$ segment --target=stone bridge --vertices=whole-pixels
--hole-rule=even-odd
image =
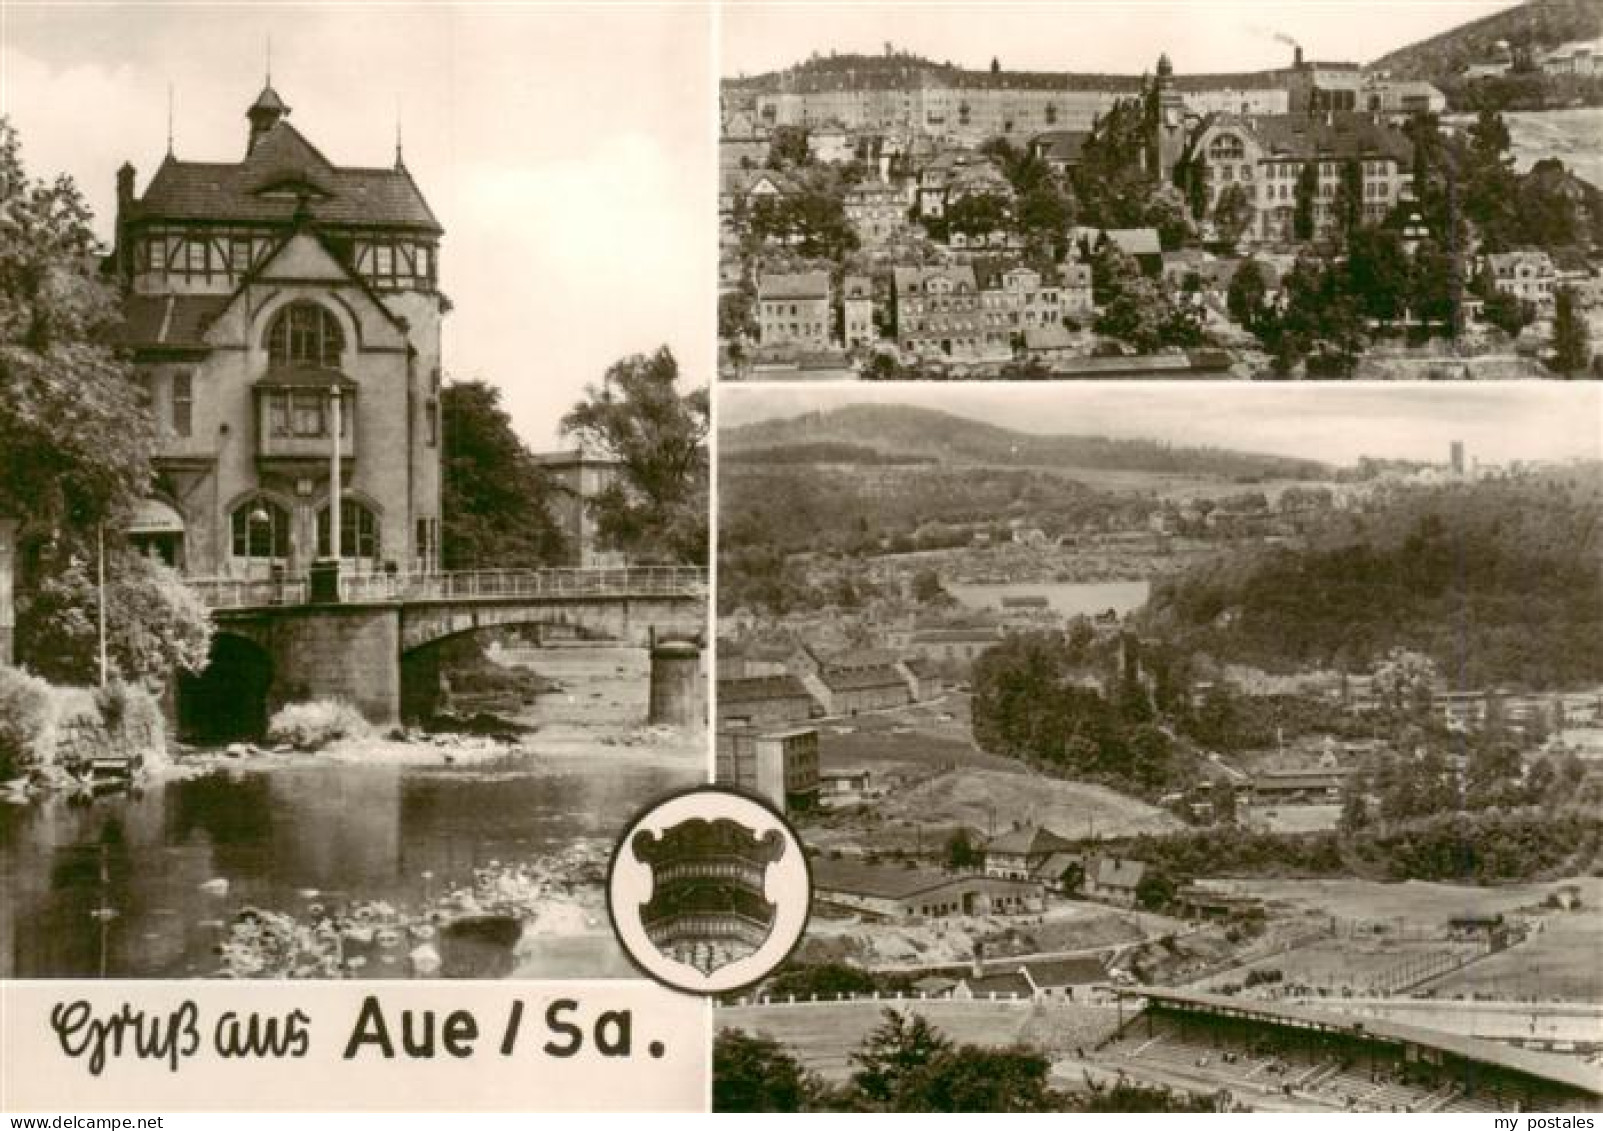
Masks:
[[[503,570],[417,575],[372,574],[340,577],[337,599],[316,601],[308,579],[257,581],[199,579],[189,581],[211,608],[216,632],[210,669],[180,689],[180,720],[186,699],[239,713],[240,725],[226,729],[245,731],[244,718],[260,719],[283,702],[334,697],[353,703],[369,720],[382,725],[433,711],[438,685],[438,642],[493,626],[534,626],[563,636],[616,641],[642,647],[666,636],[701,640],[706,630],[706,571],[676,566],[604,570]]]

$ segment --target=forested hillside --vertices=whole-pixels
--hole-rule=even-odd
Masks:
[[[1603,679],[1603,536],[1599,535],[1600,493],[1596,471],[1588,475],[1454,486],[1408,493],[1381,509],[1339,516],[1305,548],[1251,549],[1207,563],[1157,585],[1147,612],[1151,628],[1224,661],[1240,661],[1279,670],[1315,665],[1360,670],[1395,646],[1428,653],[1444,677],[1460,688],[1494,685],[1546,689]]]

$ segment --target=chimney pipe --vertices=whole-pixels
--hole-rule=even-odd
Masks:
[[[1303,48],[1299,45],[1294,47],[1294,68],[1301,69],[1304,65]]]

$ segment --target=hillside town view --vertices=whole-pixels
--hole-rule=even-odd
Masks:
[[[961,1085],[978,1107],[1446,1111],[1587,1109],[1603,1084],[1599,815],[1603,788],[1603,611],[1597,538],[1603,471],[1596,431],[1561,425],[1599,412],[1595,386],[1520,412],[1511,400],[1380,401],[1347,422],[1361,456],[1284,455],[1297,415],[1323,413],[1322,390],[1276,406],[1238,396],[1186,401],[1207,446],[1140,423],[1159,393],[1121,393],[1113,433],[1070,431],[1088,409],[1087,387],[1007,387],[955,410],[943,400],[812,398],[813,411],[783,411],[755,392],[720,434],[716,735],[718,780],[759,793],[791,816],[811,856],[815,910],[802,945],[773,977],[717,1009],[720,1104],[915,1108]],[[1502,413],[1517,445],[1477,452]]]
[[[1593,376],[1603,322],[1603,203],[1594,141],[1603,129],[1603,27],[1595,4],[1545,0],[1529,3],[1367,62],[1330,56],[1276,33],[1277,65],[1244,73],[1190,73],[1180,46],[1154,56],[1143,75],[1015,70],[974,35],[974,56],[940,62],[886,42],[880,54],[820,49],[777,72],[724,75],[720,90],[720,372],[725,379],[1153,377],[1500,378]]]

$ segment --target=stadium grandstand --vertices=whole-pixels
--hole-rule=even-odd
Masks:
[[[1189,991],[1143,987],[1120,989],[1121,996],[1142,999],[1146,1006],[1097,1049],[1099,1061],[1167,1083],[1181,1080],[1230,1090],[1239,1101],[1251,1105],[1253,1095],[1303,1099],[1313,1107],[1338,1110],[1419,1112],[1596,1111],[1603,1096],[1603,1070],[1582,1061],[1384,1019],[1354,1017],[1297,1005],[1254,1001]]]

